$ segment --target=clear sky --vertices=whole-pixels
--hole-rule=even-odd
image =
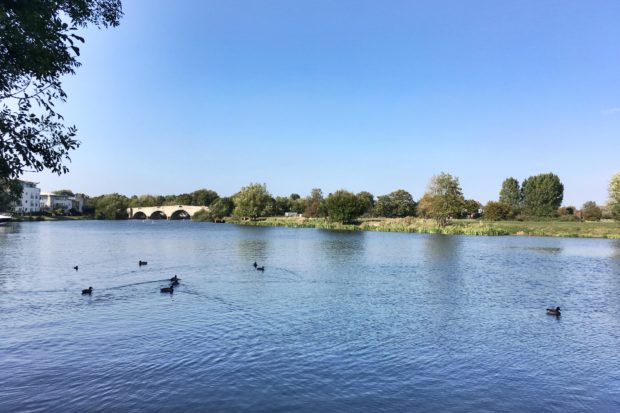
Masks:
[[[565,185],[564,205],[579,205],[588,200],[606,203],[609,178],[620,169],[620,1],[524,1],[238,0],[200,1],[124,0],[124,18],[118,28],[105,30],[87,29],[78,74],[63,81],[70,100],[61,109],[67,121],[77,125],[82,146],[73,152],[69,175],[29,174],[24,178],[40,182],[43,190],[67,188],[93,195],[114,192],[126,194],[176,194],[206,187],[228,196],[251,182],[266,183],[272,195],[307,194],[316,186],[326,193],[343,188],[356,192],[366,190],[378,196],[402,188],[421,198],[431,175],[444,171],[459,177],[465,196],[484,202],[497,199],[502,180],[511,175],[520,181],[533,174],[554,172]]]

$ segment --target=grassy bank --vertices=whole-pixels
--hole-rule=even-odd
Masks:
[[[275,226],[299,228],[315,228],[335,230],[362,230],[388,232],[401,232],[430,233],[460,235],[484,235],[488,236],[511,235],[602,238],[620,239],[620,222],[574,222],[552,221],[493,221],[471,220],[456,220],[449,226],[441,228],[436,225],[435,221],[416,218],[382,218],[362,219],[356,224],[342,224],[330,222],[323,218],[299,218],[269,217],[255,221],[245,221],[228,219],[227,222],[244,225],[261,226]]]

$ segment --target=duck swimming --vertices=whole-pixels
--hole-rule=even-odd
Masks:
[[[92,286],[87,289],[83,289],[82,292],[83,295],[91,295],[93,290],[93,287]]]
[[[79,268],[77,265],[72,268],[77,271],[78,271],[78,267]]]
[[[254,268],[257,268],[258,265],[256,261],[253,263]]]
[[[260,266],[262,267],[256,267],[256,270],[263,272],[264,272],[264,266]]]
[[[560,307],[556,307],[555,309],[551,308],[548,308],[546,309],[547,315],[560,316],[561,314]]]
[[[160,292],[163,293],[173,293],[174,287],[172,284],[170,287],[165,287],[160,289]]]
[[[177,282],[181,279],[176,276],[178,275],[174,275],[174,277],[170,278],[170,281],[173,282]]]
[[[139,260],[139,266],[147,265],[147,261],[143,261]]]

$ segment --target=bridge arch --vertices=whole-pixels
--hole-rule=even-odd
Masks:
[[[167,215],[162,211],[161,210],[157,210],[155,211],[150,214],[149,219],[156,220],[163,219],[167,219]]]
[[[169,219],[172,220],[187,220],[191,219],[191,215],[186,211],[184,209],[180,209],[175,211],[171,214]]]
[[[147,219],[147,215],[144,212],[140,211],[135,212],[131,218],[132,219],[138,219],[142,220]]]

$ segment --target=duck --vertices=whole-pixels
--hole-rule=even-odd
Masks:
[[[264,266],[260,266],[262,267],[256,267],[256,270],[259,271],[264,272]]]
[[[83,289],[82,292],[83,295],[91,295],[93,290],[93,287],[92,286],[87,289]]]
[[[254,268],[257,268],[258,265],[256,261],[253,263]]]
[[[77,271],[78,271],[78,267],[79,268],[77,265],[72,268]]]
[[[165,287],[160,289],[160,292],[163,293],[173,293],[174,287],[173,285],[170,285],[170,287]]]
[[[561,314],[560,307],[556,307],[555,309],[551,308],[547,308],[546,311],[547,315],[560,316]]]
[[[176,276],[178,275],[174,275],[174,277],[170,278],[171,283],[172,282],[176,282],[179,283],[177,282],[181,279]]]
[[[139,266],[147,265],[148,264],[147,261],[143,261],[139,260]]]
[[[173,280],[175,281],[171,281],[171,286],[175,286],[179,285],[179,281],[177,280]]]

